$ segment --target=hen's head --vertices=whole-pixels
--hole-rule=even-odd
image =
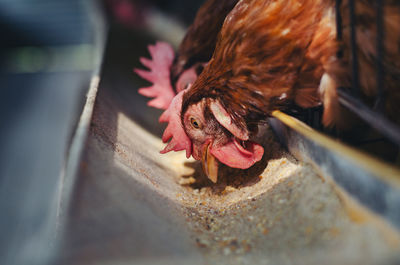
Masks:
[[[218,164],[222,163],[230,167],[235,168],[246,169],[252,166],[262,158],[264,151],[262,146],[250,140],[253,132],[237,125],[219,99],[209,97],[205,97],[198,101],[193,102],[190,98],[191,92],[191,88],[185,91],[182,91],[175,97],[168,110],[161,116],[160,121],[169,122],[168,126],[164,133],[163,138],[164,142],[170,141],[167,146],[162,152],[186,150],[187,158],[191,155],[197,160],[201,160],[203,164],[203,168],[208,177],[214,182],[217,182],[218,172]]]
[[[210,97],[204,97],[198,101],[193,101],[192,95],[196,98],[198,93],[192,94],[190,89],[183,97],[183,101],[181,115],[181,121],[184,131],[191,141],[192,145],[192,155],[197,160],[202,160],[203,164],[203,168],[208,177],[215,182],[217,178],[219,162],[233,168],[247,169],[262,159],[264,151],[262,146],[249,140],[254,132],[248,129],[246,125],[242,126],[238,125],[231,113],[224,105],[222,99]]]

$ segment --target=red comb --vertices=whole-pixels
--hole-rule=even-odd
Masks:
[[[170,70],[174,57],[174,50],[168,43],[162,42],[158,42],[154,45],[149,45],[148,47],[152,60],[142,57],[140,59],[141,63],[148,68],[150,71],[135,68],[134,71],[136,73],[141,77],[153,83],[153,86],[141,88],[138,91],[140,95],[155,98],[148,102],[149,106],[161,109],[167,109],[171,102],[175,94],[170,82]]]
[[[159,122],[168,122],[168,125],[163,134],[162,139],[164,143],[168,142],[167,146],[159,153],[163,154],[173,150],[173,151],[177,151],[186,150],[186,157],[189,158],[192,152],[192,146],[191,141],[185,132],[182,125],[180,116],[182,104],[183,95],[185,91],[181,91],[174,97],[170,105],[166,111],[160,116]]]

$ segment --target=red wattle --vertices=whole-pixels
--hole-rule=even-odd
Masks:
[[[230,167],[235,168],[246,169],[252,166],[257,162],[261,160],[264,153],[264,150],[262,146],[256,143],[252,142],[246,142],[247,148],[242,147],[239,143],[235,143],[236,139],[235,139],[220,147],[211,147],[211,154],[215,156],[221,163],[225,164]]]

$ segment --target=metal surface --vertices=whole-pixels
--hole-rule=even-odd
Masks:
[[[374,104],[374,109],[380,112],[384,112],[385,94],[385,77],[384,58],[385,54],[384,39],[385,35],[384,18],[384,0],[376,0],[376,24],[377,28],[376,49],[377,53],[376,64],[376,85],[378,90],[377,97]]]
[[[279,120],[271,120],[272,126],[279,136],[281,140],[296,157],[301,160],[315,165],[324,175],[332,177],[335,181],[363,204],[379,214],[396,226],[400,229],[400,213],[398,210],[400,206],[400,170],[393,166],[382,162],[372,157],[343,144],[315,131],[300,121],[281,112],[274,112],[273,116]]]
[[[350,21],[351,35],[350,39],[351,55],[352,77],[352,91],[354,95],[358,96],[360,95],[359,80],[359,67],[358,62],[357,45],[356,41],[357,37],[356,22],[357,24],[356,17],[355,4],[355,0],[348,0],[349,4],[349,13]]]

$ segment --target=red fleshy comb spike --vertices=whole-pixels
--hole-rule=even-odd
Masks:
[[[159,152],[163,154],[171,151],[177,151],[186,150],[186,157],[189,158],[192,153],[192,144],[190,138],[186,134],[183,128],[181,121],[180,115],[182,104],[183,95],[185,91],[181,91],[174,97],[170,105],[166,111],[160,116],[159,122],[168,122],[168,125],[164,132],[162,139],[164,143],[168,142],[167,146],[163,150]]]
[[[148,81],[153,83],[153,86],[141,88],[137,92],[143,96],[155,98],[147,103],[148,105],[160,109],[167,109],[175,95],[175,93],[170,82],[170,70],[174,57],[174,50],[168,43],[162,42],[158,42],[154,45],[149,45],[148,47],[152,60],[143,57],[139,59],[143,65],[147,67],[150,71],[139,69],[134,69],[134,72]]]

